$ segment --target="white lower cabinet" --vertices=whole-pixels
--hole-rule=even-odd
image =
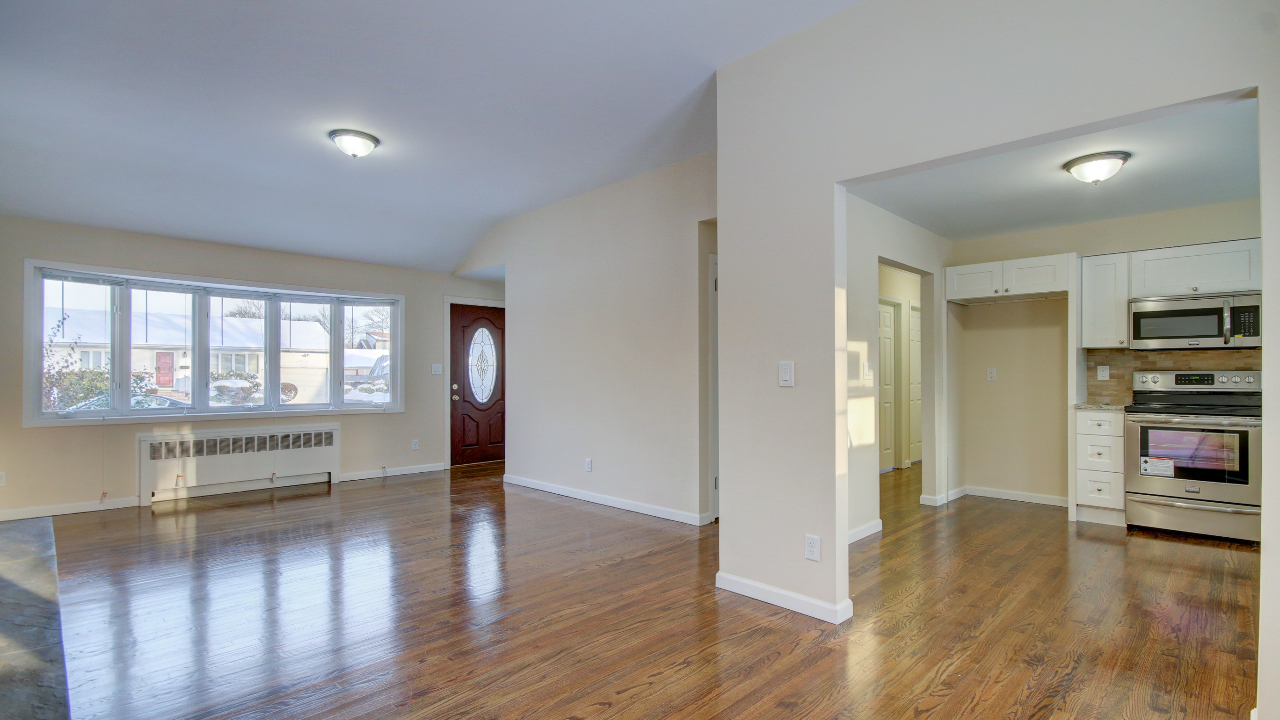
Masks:
[[[1123,473],[1097,471],[1077,469],[1077,492],[1076,501],[1078,505],[1083,505],[1124,510],[1125,497]]]
[[[1116,473],[1124,473],[1124,436],[1098,435],[1077,435],[1077,469]]]

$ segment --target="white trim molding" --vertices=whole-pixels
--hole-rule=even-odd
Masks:
[[[803,614],[816,619],[835,624],[839,624],[852,617],[853,607],[851,599],[846,598],[838,604],[833,604],[786,590],[723,572],[716,572],[716,587],[741,595]]]
[[[446,305],[458,304],[489,307],[505,308],[505,300],[498,300],[474,298],[469,298],[445,295]]]
[[[0,521],[17,520],[96,511],[141,506],[140,497],[111,498],[100,501],[90,501],[47,506],[20,508],[4,510],[0,510]]]
[[[715,518],[713,513],[697,514],[591,492],[507,474],[504,478],[504,482],[519,486],[629,511],[696,526],[708,524]]]
[[[873,521],[855,528],[851,528],[848,533],[848,543],[851,544],[859,540],[883,531],[883,523],[881,519],[877,519]]]
[[[1063,507],[1067,507],[1067,498],[1049,495],[984,487],[968,486],[961,489],[962,493],[973,496],[1016,501]]]
[[[421,465],[387,468],[341,473],[336,477],[336,482],[343,482],[375,478],[440,471],[446,469],[445,463],[434,463]]]
[[[922,495],[920,497],[920,504],[928,506],[940,506],[949,502],[947,495]]]

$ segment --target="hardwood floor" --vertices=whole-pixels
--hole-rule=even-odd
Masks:
[[[941,508],[921,507],[918,470],[882,476],[883,533],[849,546],[855,618],[836,627],[714,588],[718,526],[696,528],[502,484],[498,465],[398,479],[291,488],[55,518],[66,656],[73,714],[78,718],[963,718],[1247,718],[1254,694],[1258,556],[1254,546],[1067,523],[1062,509],[968,496]]]

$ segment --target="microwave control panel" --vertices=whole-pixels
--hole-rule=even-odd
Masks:
[[[1260,337],[1261,333],[1260,314],[1260,306],[1252,305],[1248,306],[1236,306],[1231,309],[1232,322],[1231,329],[1233,337]]]
[[[1145,391],[1171,390],[1176,391],[1210,391],[1261,392],[1261,372],[1254,370],[1212,370],[1190,371],[1164,371],[1134,371],[1133,376],[1133,389]]]

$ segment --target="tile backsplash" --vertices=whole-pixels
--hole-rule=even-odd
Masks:
[[[1259,347],[1249,349],[1211,350],[1134,351],[1127,349],[1086,349],[1087,369],[1087,402],[1093,403],[1127,405],[1132,403],[1132,373],[1136,371],[1171,370],[1261,370],[1262,351]],[[1109,366],[1110,379],[1105,381],[1097,380],[1096,366]]]

